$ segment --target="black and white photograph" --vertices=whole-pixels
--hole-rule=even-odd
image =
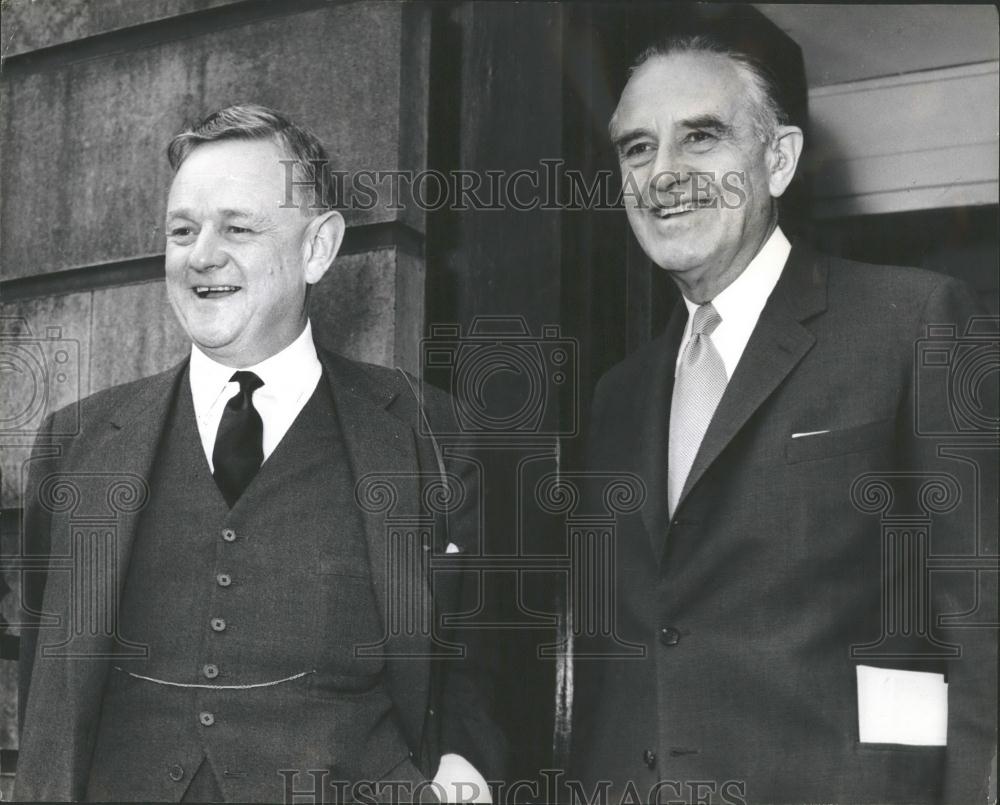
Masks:
[[[504,805],[997,805],[1000,572],[1000,19],[996,5],[428,0],[0,0],[0,802],[469,803]]]

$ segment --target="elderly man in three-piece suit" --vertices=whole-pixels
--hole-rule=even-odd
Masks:
[[[794,176],[805,137],[789,118],[791,82],[772,68],[779,46],[748,50],[753,33],[722,18],[671,32],[641,53],[609,126],[621,167],[629,223],[646,254],[671,276],[683,295],[664,333],[603,376],[594,396],[586,469],[638,475],[648,494],[640,512],[619,519],[616,572],[619,640],[645,650],[638,658],[597,637],[579,643],[575,674],[571,777],[589,797],[603,790],[608,801],[985,803],[996,742],[996,432],[989,382],[966,397],[981,407],[979,447],[948,456],[928,433],[954,432],[944,364],[922,377],[915,356],[929,326],[950,327],[956,349],[978,307],[966,286],[950,278],[922,270],[866,265],[825,257],[787,239],[778,223],[778,202]],[[927,556],[951,564],[927,580]],[[878,515],[896,518],[900,530],[883,534]]]
[[[190,357],[162,374],[101,392],[79,403],[79,434],[65,438],[58,411],[38,441],[26,491],[25,539],[28,555],[58,558],[80,550],[64,505],[68,487],[84,498],[75,508],[94,511],[113,500],[96,478],[131,484],[130,505],[119,505],[116,538],[96,579],[80,579],[67,572],[26,573],[25,604],[40,620],[22,638],[22,732],[16,795],[19,799],[119,801],[290,801],[296,793],[329,802],[361,793],[345,786],[372,783],[363,796],[408,800],[443,792],[453,798],[456,783],[477,783],[480,798],[489,798],[482,775],[498,775],[503,743],[487,713],[488,688],[468,661],[435,659],[433,634],[395,629],[390,612],[430,623],[461,594],[455,583],[431,586],[425,575],[390,575],[384,513],[364,503],[361,479],[390,476],[399,509],[420,516],[424,479],[461,478],[465,470],[443,460],[430,433],[451,414],[448,399],[391,370],[350,361],[315,347],[307,314],[307,290],[331,267],[345,231],[342,216],[331,208],[325,151],[313,135],[271,109],[246,105],[221,110],[172,140],[168,153],[174,171],[166,222],[166,282],[171,305],[192,342]],[[457,552],[477,539],[460,510],[425,534],[427,552]],[[110,586],[109,627],[73,634],[73,657],[64,651],[81,594],[100,598]],[[294,164],[295,182],[287,183],[286,165]]]

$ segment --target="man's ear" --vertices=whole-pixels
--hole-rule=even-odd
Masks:
[[[345,231],[345,223],[342,215],[337,211],[331,210],[315,218],[308,224],[304,239],[305,257],[305,279],[308,284],[314,284],[320,280],[329,268],[341,247]]]
[[[802,150],[804,141],[802,129],[794,126],[780,126],[775,137],[768,149],[768,156],[770,173],[769,178],[769,188],[771,196],[775,198],[779,197],[784,193],[794,176]]]

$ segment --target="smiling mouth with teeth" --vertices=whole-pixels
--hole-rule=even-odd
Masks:
[[[212,299],[230,295],[240,290],[241,286],[225,285],[219,285],[217,286],[194,286],[193,291],[200,299]]]
[[[654,207],[652,211],[657,218],[663,219],[696,211],[704,208],[713,206],[710,201],[697,202],[691,201],[667,207]]]

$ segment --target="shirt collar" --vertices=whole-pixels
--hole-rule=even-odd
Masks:
[[[274,355],[252,366],[242,367],[243,371],[255,372],[264,382],[264,387],[257,393],[265,393],[270,397],[293,400],[298,398],[308,383],[315,385],[315,368],[320,365],[311,330],[311,324],[308,319],[302,333],[289,345]],[[210,409],[220,396],[225,393],[235,370],[216,361],[192,344],[190,367],[190,378],[195,411],[200,414]]]
[[[749,322],[752,330],[768,298],[778,281],[791,249],[791,244],[780,228],[776,226],[769,238],[740,275],[711,301],[723,323],[737,325]],[[698,304],[683,297],[688,313],[688,329]]]

